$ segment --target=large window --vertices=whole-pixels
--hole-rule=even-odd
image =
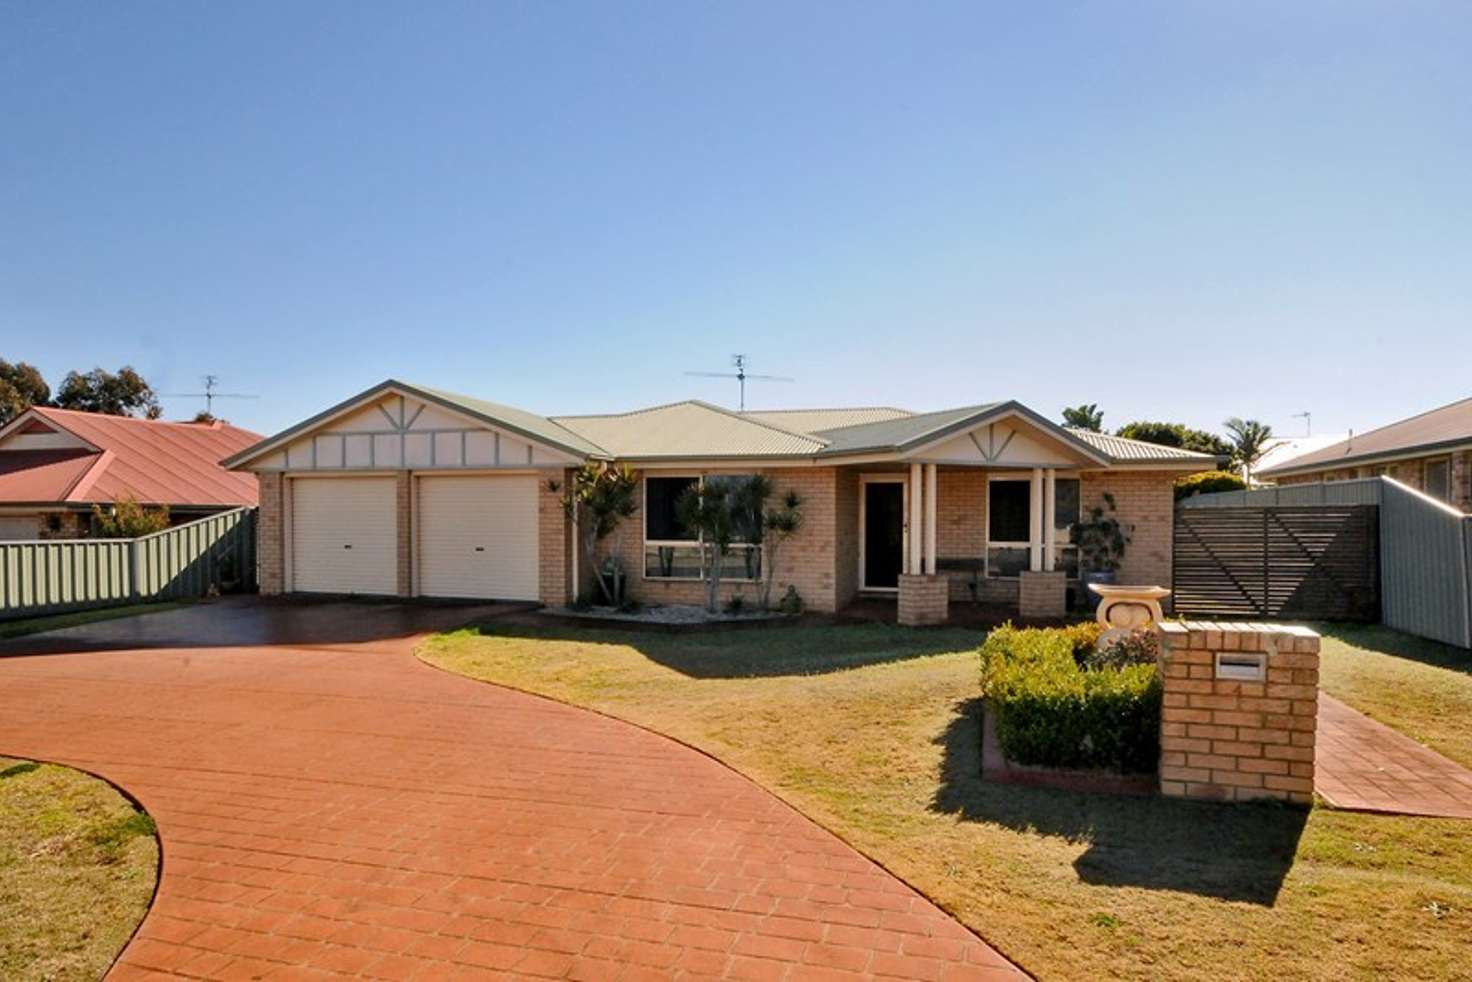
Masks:
[[[1030,567],[1031,504],[1031,477],[994,477],[988,483],[986,575],[995,578],[1015,577]],[[1077,548],[1069,542],[1072,527],[1080,518],[1080,481],[1075,478],[1056,478],[1055,483],[1055,568],[1064,570],[1071,579],[1078,576]]]
[[[1426,494],[1443,501],[1449,501],[1451,497],[1450,464],[1450,458],[1441,458],[1427,461],[1424,466],[1424,490]]]
[[[750,475],[675,476],[649,476],[645,478],[644,511],[644,574],[645,578],[699,580],[701,576],[701,548],[699,535],[683,527],[678,518],[677,503],[682,495],[703,482],[709,485],[720,483],[733,485],[750,479]],[[721,579],[757,581],[761,578],[761,546],[754,541],[760,538],[761,515],[739,516],[730,551],[721,561]]]

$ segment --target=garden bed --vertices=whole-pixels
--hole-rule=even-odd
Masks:
[[[774,611],[747,610],[709,612],[704,606],[681,604],[658,604],[629,609],[622,609],[609,606],[593,606],[584,608],[558,607],[544,609],[541,615],[572,622],[620,627],[641,627],[670,632],[679,632],[715,628],[726,628],[796,622],[800,616]]]

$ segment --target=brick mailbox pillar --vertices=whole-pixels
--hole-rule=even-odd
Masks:
[[[1313,792],[1320,637],[1308,628],[1239,623],[1159,623],[1164,694],[1161,730],[1160,791],[1164,795],[1236,801],[1267,797],[1310,804]]]
[[[947,577],[940,575],[901,574],[898,580],[898,602],[897,619],[899,624],[906,626],[920,626],[946,623],[948,618],[949,582]]]

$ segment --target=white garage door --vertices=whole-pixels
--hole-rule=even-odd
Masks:
[[[39,538],[40,521],[37,515],[6,516],[0,515],[0,541],[13,540],[34,540]]]
[[[292,590],[302,592],[390,595],[397,593],[395,482],[393,478],[343,478],[300,478],[292,480]]]
[[[538,600],[538,488],[536,476],[422,476],[418,483],[419,593],[423,596]]]

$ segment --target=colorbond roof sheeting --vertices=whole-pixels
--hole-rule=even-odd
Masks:
[[[225,471],[218,462],[260,440],[257,434],[225,424],[174,423],[34,406],[34,415],[103,451],[44,464],[41,473],[24,478],[20,469],[10,469],[0,481],[0,501],[106,503],[127,495],[149,504],[224,506],[256,505],[259,494],[255,475]],[[65,468],[77,468],[74,477],[58,495],[53,481]],[[51,492],[39,498],[35,493],[45,483]],[[28,451],[0,451],[1,457]]]
[[[617,459],[750,457],[815,455],[826,445],[817,437],[785,429],[698,401],[688,401],[615,415],[553,417],[552,421],[604,449]]]
[[[54,449],[50,450],[32,450],[0,451],[0,502],[8,503],[60,502],[101,456],[97,453],[84,449]]]
[[[1002,403],[992,403],[899,417],[887,420],[820,431],[817,435],[829,441],[825,452],[829,455],[876,450],[894,449],[933,434],[938,434],[950,427],[1002,405]]]
[[[605,452],[603,447],[561,424],[554,418],[545,417],[517,408],[411,383],[390,382],[410,392],[418,391],[443,403],[451,405],[493,422],[501,422],[533,438],[585,455],[602,456]]]
[[[1065,428],[1068,433],[1107,455],[1112,460],[1119,463],[1173,462],[1199,460],[1205,468],[1214,465],[1215,458],[1211,455],[1081,429]]]
[[[914,415],[911,411],[892,407],[860,407],[854,408],[772,410],[747,411],[741,414],[746,418],[770,424],[785,429],[809,434],[827,430],[890,420]]]
[[[1323,449],[1297,457],[1279,466],[1264,469],[1257,475],[1263,477],[1336,466],[1348,462],[1463,442],[1472,442],[1472,398],[1468,398],[1350,438]]]

